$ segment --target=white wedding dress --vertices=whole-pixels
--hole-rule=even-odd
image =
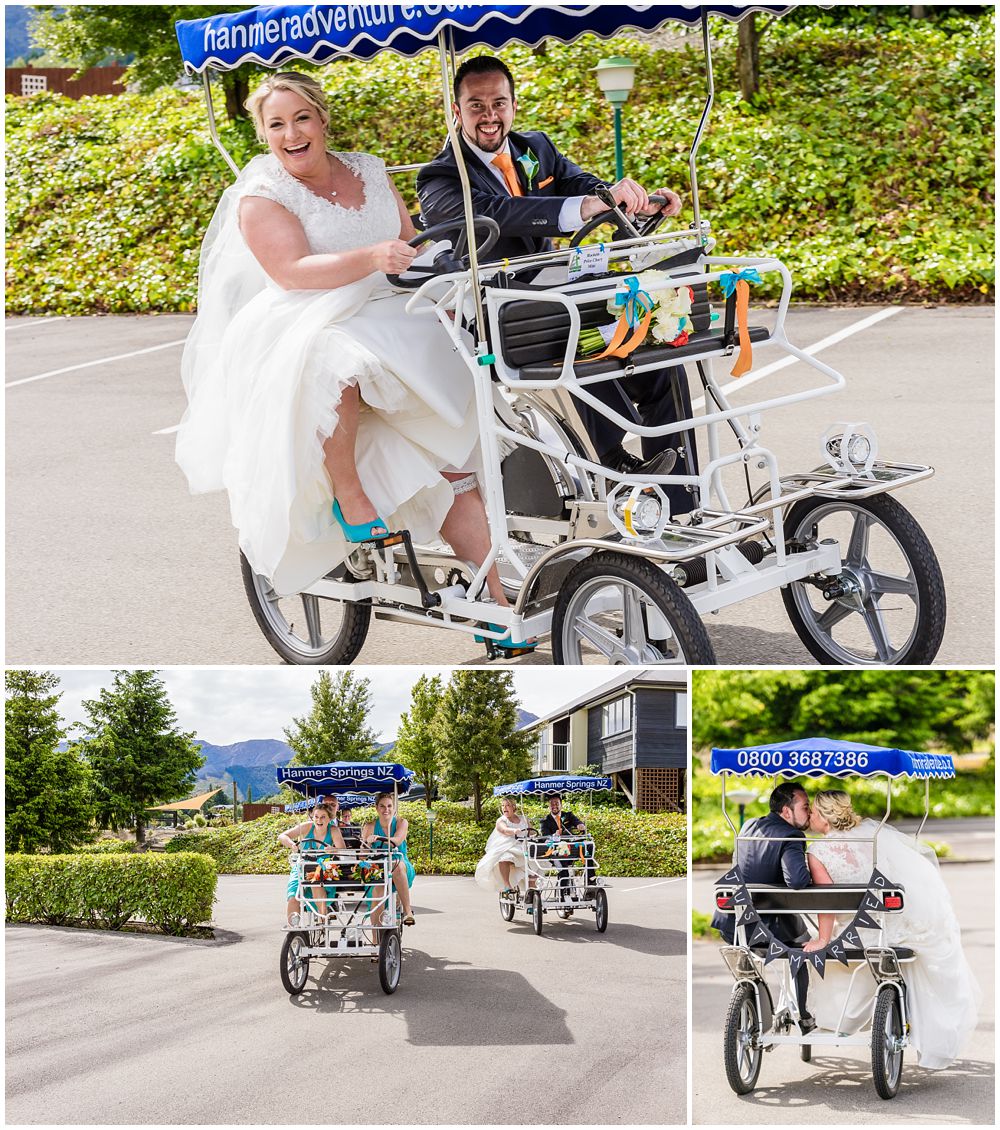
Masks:
[[[349,209],[313,194],[270,154],[255,157],[223,195],[203,243],[199,272],[199,313],[184,350],[182,372],[189,405],[177,435],[176,456],[193,493],[226,489],[240,545],[255,571],[267,577],[281,596],[302,590],[343,561],[350,550],[331,513],[332,491],[323,463],[323,443],[336,427],[342,390],[357,382],[362,402],[356,452],[359,477],[370,500],[392,529],[408,528],[417,542],[435,540],[455,496],[441,469],[478,469],[478,437],[472,378],[436,318],[408,316],[403,309],[409,295],[394,292],[380,273],[329,291],[284,291],[268,278],[247,247],[238,228],[238,204],[244,196],[259,196],[278,202],[301,221],[312,253],[340,252],[400,237],[399,213],[382,160],[371,155],[340,153],[335,155],[363,181],[365,197],[360,209]]]
[[[915,1049],[918,1065],[932,1070],[945,1067],[956,1059],[977,1021],[977,986],[962,949],[960,927],[933,851],[925,854],[913,839],[887,826],[878,833],[876,867],[891,882],[904,887],[904,910],[883,915],[885,944],[913,948],[917,958],[903,967],[908,988],[907,1001],[911,1046]],[[853,830],[831,832],[828,837],[811,843],[808,851],[824,865],[836,884],[867,883],[874,866],[871,840],[879,822],[866,818]],[[849,972],[834,959],[827,959],[824,979],[813,976],[809,992],[810,1008],[822,1028],[837,1028],[847,989]],[[841,1032],[855,1032],[870,1018],[872,979],[864,970],[855,979]],[[866,944],[877,944],[878,933],[872,930],[860,930]],[[850,918],[836,918],[833,938],[849,925]]]
[[[478,885],[490,891],[500,891],[506,887],[498,865],[505,860],[512,864],[510,873],[511,885],[526,891],[527,883],[523,844],[517,839],[500,831],[501,825],[509,831],[524,833],[528,831],[528,821],[522,814],[513,822],[502,814],[485,845],[484,853],[475,870],[475,880]]]

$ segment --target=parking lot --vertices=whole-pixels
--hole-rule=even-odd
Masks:
[[[550,916],[539,938],[525,916],[503,924],[494,898],[467,878],[418,876],[413,891],[417,925],[405,931],[402,979],[394,996],[382,994],[374,964],[316,961],[302,996],[290,999],[278,980],[285,884],[281,876],[222,876],[215,918],[220,939],[213,943],[23,926],[6,930],[6,1119],[15,1124],[442,1124],[673,1124],[686,1121],[687,922],[684,880],[640,879],[609,880],[610,926],[598,935],[590,912],[563,923]]]
[[[178,362],[191,317],[171,316],[7,320],[7,602],[6,661],[17,664],[134,664],[271,663],[277,659],[257,629],[243,593],[227,501],[222,494],[192,497],[173,459],[173,429],[185,409]],[[810,469],[819,463],[819,439],[833,422],[867,420],[874,426],[885,458],[934,464],[937,475],[897,494],[924,527],[940,559],[949,596],[948,624],[939,663],[992,663],[994,658],[993,463],[993,312],[985,307],[852,309],[804,307],[789,313],[788,336],[803,349],[823,344],[818,357],[846,374],[847,391],[767,414],[762,439],[778,455],[783,473]],[[709,630],[720,663],[812,663],[812,659],[792,631],[776,591],[709,617]],[[484,653],[468,636],[385,622],[374,624],[358,663],[433,662],[453,664],[482,661]],[[763,392],[779,396],[802,387],[803,365],[775,370],[736,395],[737,404]],[[552,655],[546,644],[521,663],[549,663]]]

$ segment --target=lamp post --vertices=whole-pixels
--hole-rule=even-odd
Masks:
[[[621,180],[624,175],[621,120],[622,108],[633,88],[636,65],[626,57],[612,57],[600,61],[595,70],[600,88],[614,110],[615,161],[616,169],[616,180]]]
[[[738,806],[739,818],[739,827],[742,828],[745,821],[745,807],[759,798],[757,793],[746,789],[734,789],[727,791],[727,796],[733,800]]]

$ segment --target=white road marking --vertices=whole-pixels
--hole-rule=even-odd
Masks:
[[[902,311],[904,307],[892,306],[879,311],[859,321],[848,326],[804,349],[803,352],[813,355],[877,323]],[[779,370],[799,362],[799,358],[787,356],[775,362],[745,376],[734,380],[720,389],[724,395],[733,390],[744,388]],[[693,403],[692,407],[696,411],[705,406],[705,396]]]
[[[5,333],[9,333],[21,329],[68,320],[68,316],[52,316],[12,325],[5,324]]]
[[[615,893],[626,893],[676,882],[685,881],[688,876],[680,876],[642,885],[637,887],[627,888],[615,888]]]
[[[176,424],[153,432],[152,435],[165,435],[174,433],[179,430],[180,424]]]
[[[9,382],[5,385],[5,389],[60,375],[135,357],[185,344],[186,338],[115,356],[102,358],[89,362],[49,371],[29,377]]]

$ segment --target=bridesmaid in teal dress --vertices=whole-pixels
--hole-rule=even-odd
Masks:
[[[410,888],[415,876],[415,870],[408,856],[406,841],[409,823],[403,818],[397,818],[395,814],[395,799],[392,793],[382,793],[376,799],[375,806],[377,815],[375,820],[365,823],[362,830],[361,839],[364,846],[384,849],[387,841],[392,847],[393,872],[393,884],[398,894],[403,912],[403,925],[413,926],[415,922],[410,901]],[[377,927],[381,921],[382,909],[380,904],[372,912],[372,924]],[[383,895],[382,887],[377,887],[372,891],[376,900]]]
[[[299,824],[289,830],[278,835],[278,841],[291,852],[297,847],[301,850],[320,851],[324,846],[344,850],[344,841],[339,829],[331,823],[334,812],[333,806],[323,803],[313,807],[310,820]],[[287,917],[290,925],[296,925],[302,891],[299,881],[297,864],[292,860],[287,888]],[[315,899],[314,888],[310,886],[304,890],[311,908],[321,915],[325,910],[325,899]],[[319,887],[326,895],[332,897],[332,888]]]

